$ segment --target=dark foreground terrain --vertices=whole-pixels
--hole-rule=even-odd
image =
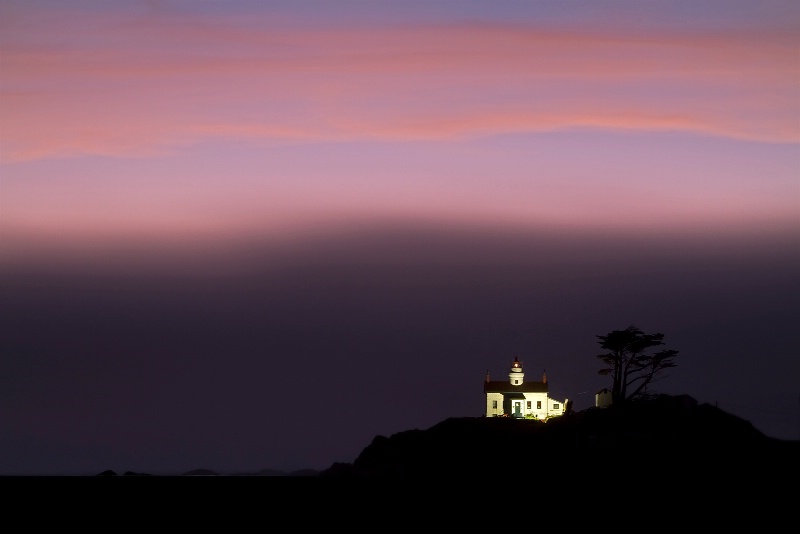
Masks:
[[[727,490],[734,488],[762,491],[777,487],[797,487],[800,480],[800,440],[781,440],[765,436],[749,422],[707,404],[699,404],[690,396],[661,396],[602,409],[592,408],[543,421],[496,417],[449,418],[425,430],[413,429],[386,436],[376,436],[351,463],[336,463],[323,471],[309,470],[285,472],[266,469],[259,472],[230,474],[222,478],[343,479],[457,481],[529,482],[533,480],[546,481],[548,487],[592,487],[618,483],[677,484],[704,485]],[[177,475],[181,478],[218,477],[218,473],[203,468]],[[152,478],[146,473],[124,472],[124,478]],[[117,473],[110,470],[97,475],[116,477]]]
[[[425,430],[409,430],[387,437],[377,436],[352,463],[337,463],[319,474],[323,477],[360,477],[397,479],[525,481],[537,480],[573,484],[603,485],[603,481],[619,480],[621,475],[632,483],[641,478],[651,484],[688,482],[714,484],[759,482],[796,487],[800,478],[800,441],[779,440],[765,436],[748,422],[708,404],[698,404],[689,396],[661,396],[654,399],[600,409],[593,408],[551,419],[547,422],[509,418],[451,418]]]
[[[797,524],[796,507],[800,481],[800,440],[779,440],[765,436],[747,421],[685,396],[662,396],[656,399],[601,409],[589,409],[542,422],[509,418],[450,418],[424,430],[411,430],[374,438],[352,463],[336,463],[321,472],[310,470],[287,473],[265,470],[240,476],[224,476],[202,469],[175,476],[125,476],[109,471],[90,477],[6,477],[9,510],[23,510],[34,494],[38,503],[60,505],[79,495],[88,505],[126,523],[137,514],[150,526],[154,517],[195,518],[204,529],[215,512],[222,518],[219,527],[229,529],[231,520],[245,518],[249,529],[254,518],[269,517],[303,522],[363,524],[365,528],[416,528],[430,522],[471,530],[505,521],[519,513],[535,514],[536,523],[565,533],[623,519],[622,532],[660,532],[688,527],[711,529],[759,525],[759,531],[776,532]],[[72,503],[64,514],[75,514]]]

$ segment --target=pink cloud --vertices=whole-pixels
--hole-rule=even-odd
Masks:
[[[66,12],[65,17],[5,23],[2,41],[2,128],[0,135],[3,162],[93,154],[128,156],[159,153],[210,138],[331,141],[358,139],[459,139],[511,132],[535,132],[574,128],[629,129],[647,131],[677,130],[765,142],[796,142],[800,140],[798,91],[797,36],[776,33],[656,34],[648,38],[486,25],[320,30],[292,28],[258,30],[209,20],[94,19],[85,13],[79,21]]]

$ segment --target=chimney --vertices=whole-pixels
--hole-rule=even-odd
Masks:
[[[486,383],[490,382],[490,377],[488,368],[487,368],[485,380]]]
[[[546,371],[543,371],[542,380],[543,383],[547,383],[547,380]]]

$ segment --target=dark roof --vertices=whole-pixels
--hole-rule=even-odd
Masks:
[[[484,392],[501,393],[523,392],[530,393],[548,393],[548,384],[543,382],[530,381],[526,381],[519,385],[511,385],[509,381],[489,381],[484,383]]]

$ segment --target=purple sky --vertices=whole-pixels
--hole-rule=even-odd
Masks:
[[[374,436],[431,426],[445,418],[482,415],[485,371],[500,379],[517,356],[533,378],[546,369],[551,395],[588,408],[609,378],[600,376],[596,336],[634,324],[646,332],[664,332],[667,348],[679,350],[678,366],[654,389],[717,404],[774,437],[800,440],[800,149],[800,3],[788,1],[594,1],[588,2],[372,1],[0,1],[0,474],[94,474],[106,469],[160,473],[205,468],[221,471],[316,468],[352,461]]]

